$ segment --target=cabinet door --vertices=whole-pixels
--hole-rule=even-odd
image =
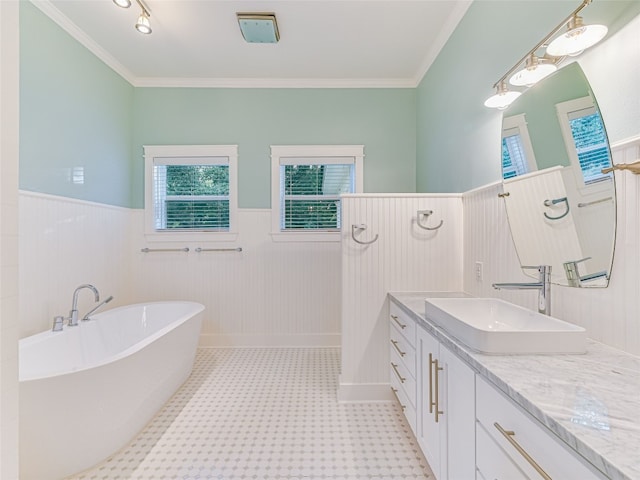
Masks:
[[[440,373],[441,380],[439,386],[441,396],[442,414],[440,418],[445,420],[443,425],[446,430],[441,437],[441,479],[456,480],[464,480],[473,479],[475,474],[475,374],[473,370],[444,346],[440,344],[439,363],[443,369]]]
[[[445,478],[441,475],[441,454],[440,427],[444,418],[439,414],[436,423],[436,403],[440,408],[442,396],[436,399],[435,374],[441,372],[436,372],[436,363],[439,353],[439,343],[437,339],[423,329],[417,328],[417,349],[419,372],[419,376],[417,420],[417,436],[418,442],[437,480]]]

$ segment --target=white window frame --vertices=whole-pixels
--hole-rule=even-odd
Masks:
[[[280,167],[284,165],[307,164],[351,164],[355,166],[354,193],[363,193],[363,169],[364,145],[287,145],[275,146],[271,145],[271,183],[272,237],[273,241],[306,242],[340,242],[342,233],[311,230],[297,231],[281,231],[281,202]]]
[[[606,181],[602,181],[590,184],[585,184],[583,174],[570,125],[569,116],[574,112],[593,108],[596,112],[598,110],[591,95],[555,104],[561,131],[573,173],[575,182],[578,189],[582,194],[604,192],[610,190],[610,182]]]
[[[528,171],[526,173],[536,172],[538,169],[532,144],[529,133],[525,114],[523,113],[503,118],[502,137],[503,138],[510,135],[510,131],[517,132],[520,137],[521,142],[526,158]]]
[[[238,207],[237,196],[237,175],[238,145],[154,145],[152,146],[143,146],[145,165],[145,238],[149,241],[182,242],[196,241],[201,242],[234,242],[237,238]],[[161,164],[163,159],[183,159],[184,164],[198,164],[198,157],[210,159],[214,158],[218,159],[219,164],[227,164],[229,168],[229,230],[224,232],[194,230],[193,232],[182,230],[178,232],[155,230],[153,166],[157,158]]]

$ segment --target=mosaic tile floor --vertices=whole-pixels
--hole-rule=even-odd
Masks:
[[[417,479],[434,478],[398,406],[394,403],[337,404],[336,394],[340,357],[338,348],[218,349],[199,349],[191,377],[141,433],[125,448],[95,468],[70,478],[74,480],[151,479],[224,479]]]

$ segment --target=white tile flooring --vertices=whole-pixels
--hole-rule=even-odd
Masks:
[[[434,478],[398,406],[394,403],[338,404],[335,399],[341,354],[337,348],[308,348],[222,349],[204,348],[198,350],[194,369],[190,378],[148,425],[128,446],[95,468],[70,478],[74,480],[151,479],[225,479],[417,479]]]

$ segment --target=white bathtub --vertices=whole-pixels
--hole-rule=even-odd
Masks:
[[[20,379],[20,478],[26,480],[55,480],[89,468],[125,446],[145,425],[182,384],[191,372],[201,327],[203,305],[192,302],[156,302],[121,307],[95,315],[91,321],[81,323],[78,327],[65,327],[63,332],[44,332],[19,341]]]

